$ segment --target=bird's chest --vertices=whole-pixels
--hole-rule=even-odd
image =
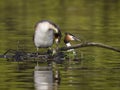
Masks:
[[[39,31],[35,33],[35,40],[36,46],[43,47],[48,47],[52,45],[53,44],[54,34],[52,30],[51,31],[45,32],[39,32]]]
[[[51,31],[44,32],[40,32],[36,33],[36,38],[42,41],[46,41],[51,40],[55,37],[54,36],[52,29]]]

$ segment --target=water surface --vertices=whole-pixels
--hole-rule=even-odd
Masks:
[[[34,27],[35,23],[41,20],[50,20],[54,22],[59,25],[61,29],[64,37],[64,32],[69,32],[80,38],[83,42],[85,41],[98,42],[113,46],[113,47],[120,48],[120,44],[119,40],[120,36],[120,16],[119,18],[120,12],[120,0],[56,0],[1,0],[0,3],[0,12],[1,10],[0,19],[0,54],[4,53],[7,49],[17,49],[18,46],[26,51],[31,52],[35,52],[35,48],[32,40],[34,31]],[[80,53],[83,53],[83,60],[78,63],[70,63],[67,67],[64,65],[59,65],[59,69],[61,74],[61,84],[53,89],[60,90],[120,90],[120,53],[105,49],[94,47],[87,47],[85,48],[77,49],[78,57],[80,57]],[[15,62],[9,62],[4,59],[0,59],[0,90],[35,90],[34,79],[34,68],[36,65],[36,63],[24,62],[19,63]],[[63,46],[65,43],[61,42],[60,46]],[[73,45],[79,42],[72,42]]]

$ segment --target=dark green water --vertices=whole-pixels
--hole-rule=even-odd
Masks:
[[[17,49],[18,43],[16,42],[20,41],[20,46],[27,51],[31,51],[31,52],[36,50],[32,40],[34,31],[34,27],[35,23],[39,21],[44,19],[53,21],[61,27],[62,33],[66,32],[70,32],[85,41],[100,42],[120,49],[120,40],[119,42],[120,36],[120,0],[0,0],[0,54],[4,53],[7,49]],[[72,63],[70,65],[71,68],[65,69],[65,65],[60,65],[61,77],[61,84],[55,89],[62,90],[120,90],[120,53],[105,49],[94,47],[88,47],[86,48],[77,49],[78,57],[82,51],[84,59],[81,62],[76,64]],[[0,59],[0,90],[35,90],[34,84],[34,80],[33,75],[35,63],[21,63],[19,64],[15,62],[8,62],[4,59]],[[63,41],[60,46],[64,46]]]

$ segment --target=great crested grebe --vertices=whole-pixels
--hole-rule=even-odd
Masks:
[[[68,48],[69,47],[71,46],[70,40],[71,41],[82,41],[70,33],[65,33],[64,42]],[[70,52],[72,51],[75,56],[76,54],[76,53],[74,49],[71,49],[67,51]]]
[[[34,41],[34,43],[37,49],[37,52],[39,48],[47,48],[52,46],[55,40],[57,47],[59,42],[60,42],[62,34],[61,36],[61,32],[59,27],[57,27],[59,26],[50,21],[44,20],[43,20],[39,22],[35,25]]]

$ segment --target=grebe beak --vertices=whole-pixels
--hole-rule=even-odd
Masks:
[[[74,35],[73,38],[75,41],[82,41],[80,39],[75,37]]]

